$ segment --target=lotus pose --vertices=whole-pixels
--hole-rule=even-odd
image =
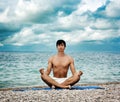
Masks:
[[[55,88],[60,87],[58,88],[63,88],[68,89],[66,88],[71,88],[71,86],[77,83],[80,79],[80,76],[84,73],[81,71],[77,72],[75,69],[74,65],[74,61],[73,58],[68,55],[65,54],[64,51],[66,47],[66,42],[63,40],[58,40],[56,43],[56,47],[58,51],[57,54],[49,58],[48,62],[48,66],[46,71],[45,72],[44,68],[42,68],[38,71],[40,71],[42,80],[49,86],[53,88]],[[70,67],[71,73],[72,71],[72,75],[71,77],[67,77],[67,74]],[[53,77],[49,76],[51,71],[53,71]]]

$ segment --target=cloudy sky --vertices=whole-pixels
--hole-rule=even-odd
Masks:
[[[0,0],[0,51],[51,51],[56,48],[55,47],[56,40],[60,39],[64,39],[67,43],[67,46],[68,50],[75,51],[95,51],[120,51],[120,0]]]

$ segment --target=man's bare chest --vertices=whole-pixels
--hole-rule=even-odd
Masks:
[[[62,59],[54,59],[53,62],[52,62],[54,67],[65,67],[69,66],[70,62],[68,59],[64,58]]]

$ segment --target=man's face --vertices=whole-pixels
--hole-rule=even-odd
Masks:
[[[59,52],[64,52],[65,48],[64,44],[62,43],[59,45],[57,45],[57,48]]]

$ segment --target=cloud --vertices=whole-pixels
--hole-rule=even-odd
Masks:
[[[0,46],[4,46],[1,42],[0,45]]]
[[[81,14],[87,11],[95,12],[97,9],[103,5],[105,5],[106,1],[107,0],[99,0],[101,1],[95,0],[81,0],[81,2],[78,7],[78,11],[77,9],[76,13]]]
[[[32,22],[41,23],[48,22],[50,19],[50,21],[53,20],[51,21],[55,20],[52,18],[56,17],[56,15],[59,10],[65,12],[63,13],[68,14],[74,10],[75,10],[77,3],[79,3],[80,0],[75,0],[77,1],[71,0],[68,1],[64,0],[51,0],[53,1],[46,0],[42,1],[44,0],[19,0],[16,5],[15,8],[8,6],[6,7],[4,11],[0,14],[1,18],[0,22],[8,22],[13,21],[22,22],[20,21],[26,22],[30,22],[34,23]],[[68,8],[69,10],[69,11],[67,10]]]
[[[105,12],[107,16],[112,17],[118,18],[119,17],[120,19],[120,12],[119,14],[120,10],[120,5],[119,7],[120,3],[120,0],[111,0],[111,1],[106,8],[106,11]]]
[[[0,11],[0,30],[11,31],[11,30],[17,32],[15,31],[20,30],[23,28],[21,27],[31,26],[35,24],[46,24],[55,22],[58,18],[57,16],[59,12],[63,12],[65,15],[69,15],[71,12],[75,10],[77,3],[79,3],[79,0],[76,0],[76,2],[73,0],[65,1],[67,0],[55,0],[51,1],[47,0],[41,1],[43,0],[17,0],[19,1],[14,0],[11,2],[7,1],[1,1],[0,4],[4,6],[1,7],[2,11]],[[67,10],[68,8],[69,10],[69,11]]]
[[[51,35],[48,33],[42,32],[42,28],[41,30],[38,30],[38,24],[37,26],[35,25],[31,27],[28,27],[24,28],[18,33],[14,34],[14,35],[9,37],[5,42],[5,43],[9,44],[10,43],[17,46],[20,46],[32,44],[37,44],[48,43],[49,45],[50,41],[51,38],[51,42],[53,40]],[[54,37],[54,34],[53,35]]]
[[[52,29],[52,25],[51,27],[48,25],[41,27],[43,26],[37,25],[33,25],[35,26],[25,28],[21,30],[21,32],[15,34],[7,39],[6,42],[7,43],[9,44],[10,43],[17,46],[20,46],[32,44],[40,44],[44,43],[49,46],[54,44],[56,40],[60,39],[64,39],[65,40],[70,44],[72,45],[77,44],[83,41],[102,40],[108,39],[111,38],[118,37],[120,36],[119,34],[118,36],[119,32],[116,32],[112,30],[106,30],[105,29],[104,34],[102,30],[98,30],[90,28],[89,26],[82,30],[74,30],[69,32],[59,31],[61,32],[55,31],[53,31],[59,28]],[[44,31],[47,27],[48,29],[45,31]],[[42,28],[40,29],[38,31],[38,28]]]
[[[6,5],[0,12],[0,33],[7,35],[3,38],[5,40],[1,39],[1,44],[6,45],[22,46],[43,44],[49,46],[53,45],[58,39],[62,39],[66,40],[69,44],[74,45],[86,42],[89,43],[93,43],[100,44],[101,42],[104,43],[104,41],[111,39],[115,39],[120,37],[120,20],[119,22],[120,16],[119,11],[120,9],[118,0],[112,0],[108,2],[108,0],[75,0],[77,1],[71,0],[53,0],[51,1],[47,0],[41,1],[43,0],[19,0],[18,2],[14,1],[16,2],[9,4],[12,5],[16,5],[13,7]],[[8,36],[5,32],[9,32]]]

